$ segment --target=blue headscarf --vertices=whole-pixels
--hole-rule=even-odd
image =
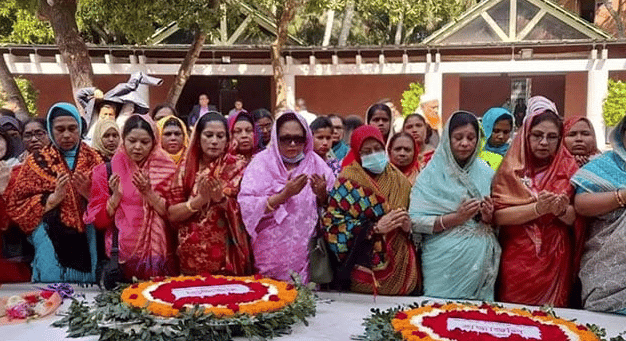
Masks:
[[[74,118],[78,124],[79,134],[79,140],[82,135],[82,123],[80,114],[77,108],[72,104],[64,102],[60,102],[55,104],[49,109],[46,120],[46,123],[50,139],[54,145],[64,157],[70,169],[74,169],[75,158],[80,145],[80,139],[78,142],[71,150],[62,150],[58,145],[56,140],[54,139],[52,127],[52,123],[55,118],[63,116],[68,116]]]
[[[505,117],[511,118],[511,123],[513,126],[514,117],[507,109],[499,107],[495,107],[490,109],[483,115],[482,120],[482,124],[485,135],[484,149],[491,152],[504,156],[510,147],[510,143],[506,143],[499,147],[495,147],[490,145],[488,141],[491,137],[496,122]]]

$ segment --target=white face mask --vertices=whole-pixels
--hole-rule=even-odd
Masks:
[[[379,151],[381,152],[376,152],[362,157],[362,161],[361,163],[362,167],[375,174],[381,174],[384,170],[389,162],[388,156],[385,151]]]

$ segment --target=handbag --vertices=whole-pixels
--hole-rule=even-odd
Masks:
[[[319,218],[318,221],[315,235],[311,239],[308,246],[309,266],[309,280],[314,283],[321,284],[327,284],[332,282],[334,273],[334,269],[329,250],[324,237]]]
[[[119,283],[123,281],[123,273],[119,263],[118,230],[114,222],[113,229],[111,251],[110,258],[103,267],[100,280],[100,286],[108,290],[114,289],[117,285]],[[107,179],[110,179],[112,172],[111,163],[106,161]]]

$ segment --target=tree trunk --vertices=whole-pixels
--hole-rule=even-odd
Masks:
[[[55,41],[68,68],[73,91],[75,96],[77,90],[81,88],[93,86],[93,71],[87,47],[80,35],[77,26],[75,17],[77,2],[76,0],[39,0],[39,7],[38,9],[40,16],[49,21],[53,29],[55,36]]]
[[[322,46],[328,46],[330,42],[331,34],[332,36],[332,31],[334,20],[334,14],[335,14],[334,10],[328,10],[327,13],[326,23],[324,36],[323,39]]]
[[[175,106],[189,77],[202,49],[207,36],[207,33],[196,27],[196,31],[194,36],[194,40],[187,53],[184,60],[180,66],[178,73],[168,93],[167,102],[173,106]]]
[[[271,45],[271,61],[273,72],[273,76],[275,84],[276,107],[278,107],[285,104],[287,99],[287,91],[282,61],[282,50],[288,36],[288,26],[295,15],[298,6],[304,4],[307,0],[286,0],[279,17],[278,16],[277,31],[277,37]]]
[[[613,0],[604,0],[603,4],[611,16],[615,23],[618,36],[618,38],[626,38],[626,32],[623,21],[622,20],[619,13],[617,12],[613,6],[612,1]]]
[[[403,16],[402,13],[397,24],[396,28],[396,32],[394,42],[395,45],[399,45],[401,42],[402,37],[403,21]]]
[[[346,4],[345,12],[344,17],[342,23],[342,28],[339,37],[338,42],[338,46],[346,46],[347,41],[351,29],[352,21],[354,14],[354,10],[355,4],[354,0],[348,0]]]
[[[29,113],[24,99],[22,94],[17,85],[13,76],[10,72],[2,54],[0,54],[0,83],[3,91],[7,96],[7,101],[15,104],[16,108],[15,113],[18,119],[24,121],[29,118]]]

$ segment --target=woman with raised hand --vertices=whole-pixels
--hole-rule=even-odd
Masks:
[[[407,210],[409,204],[410,184],[408,180],[397,168],[390,164],[385,150],[383,137],[379,130],[372,126],[366,125],[356,129],[351,136],[351,152],[355,159],[341,171],[330,194],[330,202],[323,220],[328,244],[340,263],[336,276],[336,282],[344,288],[357,292],[390,295],[407,295],[420,288],[421,282],[419,264],[410,234],[411,224]]]
[[[5,192],[8,216],[27,234],[35,249],[35,256],[32,264],[33,276],[32,280],[36,282],[79,282],[86,283],[95,282],[97,258],[95,231],[92,226],[83,222],[84,207],[90,196],[90,176],[93,169],[103,161],[100,155],[80,140],[82,129],[80,114],[74,105],[67,103],[57,103],[50,108],[46,121],[52,145],[43,148],[28,156],[10,183]]]
[[[576,188],[575,208],[578,213],[589,218],[589,232],[585,245],[579,274],[582,284],[582,302],[585,309],[596,311],[614,312],[626,315],[626,244],[623,242],[626,234],[626,117],[615,128],[609,138],[613,150],[591,160],[585,165],[572,177],[571,181]]]
[[[422,266],[424,281],[424,295],[452,299],[469,299],[494,301],[494,291],[501,251],[492,226],[493,202],[489,196],[491,181],[494,173],[489,166],[477,157],[480,147],[481,132],[477,118],[471,113],[459,111],[452,114],[443,130],[439,144],[431,161],[419,175],[411,193],[411,205],[409,214],[413,222],[413,232],[422,236],[421,248]]]
[[[255,267],[259,273],[280,280],[290,280],[289,270],[299,274],[304,282],[308,282],[308,244],[315,232],[318,220],[318,209],[327,205],[328,191],[333,185],[335,178],[331,170],[321,158],[313,151],[313,138],[305,119],[298,114],[288,110],[276,119],[276,123],[272,129],[270,146],[255,156],[245,170],[238,199],[245,226],[251,238]]]
[[[189,140],[186,126],[182,120],[175,116],[167,116],[162,118],[156,123],[161,137],[161,145],[164,151],[166,151],[170,156],[176,165],[178,165],[182,162],[189,144]]]
[[[108,177],[105,163],[94,169],[91,196],[84,221],[95,224],[97,228],[106,230],[105,237],[106,252],[110,256],[113,234],[118,233],[119,258],[124,277],[127,281],[133,277],[147,279],[153,276],[173,275],[177,273],[174,251],[174,238],[166,223],[168,212],[165,197],[169,191],[171,179],[175,172],[176,166],[169,155],[161,147],[156,125],[148,115],[133,114],[126,120],[122,133],[123,144],[114,155],[110,162],[112,175]]]
[[[573,204],[574,189],[569,180],[578,168],[576,162],[563,143],[563,125],[552,104],[545,99],[543,103],[534,101],[528,104],[535,110],[528,115],[514,140],[493,180],[492,190],[495,206],[494,221],[500,228],[499,240],[503,249],[499,277],[499,301],[533,305],[552,305],[556,307],[567,307],[575,277],[578,256],[582,250],[584,233],[582,221],[577,219]]]
[[[221,114],[209,113],[200,118],[193,131],[190,147],[185,159],[172,182],[169,212],[171,221],[178,230],[178,245],[177,252],[183,274],[195,274],[206,273],[230,275],[247,275],[252,273],[252,258],[248,234],[244,227],[237,198],[239,192],[240,184],[247,161],[227,152],[230,138],[226,120]]]
[[[589,119],[585,117],[577,116],[579,117],[573,117],[567,120],[564,125],[564,143],[569,152],[574,156],[579,167],[583,166],[593,157],[602,154],[598,148],[594,129]]]

